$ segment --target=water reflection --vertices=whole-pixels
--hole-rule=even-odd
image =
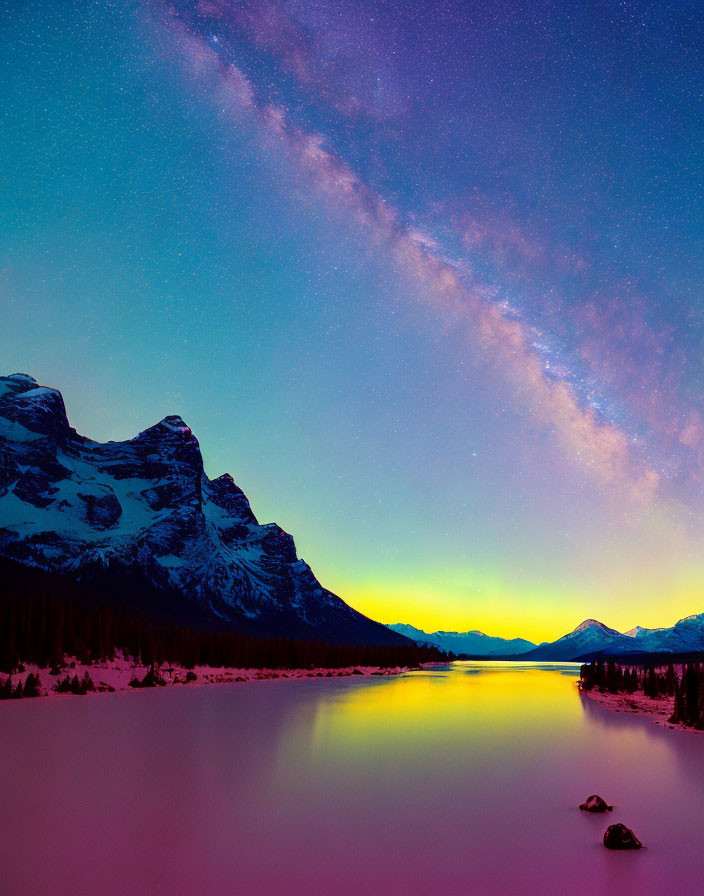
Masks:
[[[392,678],[259,682],[217,687],[5,704],[1,708],[0,789],[4,822],[0,858],[9,894],[164,893],[482,894],[691,892],[704,868],[696,835],[704,793],[704,736],[668,731],[636,716],[611,713],[576,693],[577,665],[464,663]],[[613,856],[599,846],[605,819],[587,818],[575,808],[590,792],[600,792],[617,806],[611,820],[628,822],[649,848],[637,856]]]

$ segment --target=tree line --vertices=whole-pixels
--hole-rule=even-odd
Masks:
[[[188,668],[198,665],[281,669],[338,668],[361,665],[386,667],[409,666],[444,658],[439,651],[414,645],[385,646],[347,645],[297,640],[284,637],[258,637],[227,631],[208,631],[173,623],[153,621],[143,615],[67,596],[59,586],[55,593],[42,578],[40,587],[17,584],[0,588],[0,671],[13,674],[24,663],[60,669],[67,655],[83,663],[114,659],[116,651],[147,666],[164,663],[176,663]]]
[[[640,667],[622,666],[611,660],[599,659],[580,667],[580,686],[585,690],[595,689],[602,692],[615,694],[624,693],[629,694],[640,693],[653,699],[669,697],[674,698],[674,708],[669,722],[704,730],[704,666],[698,661],[683,663],[679,675],[672,662],[666,667],[650,664]]]

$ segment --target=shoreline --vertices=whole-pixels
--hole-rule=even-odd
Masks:
[[[35,696],[43,698],[54,698],[134,691],[157,687],[199,687],[210,685],[264,680],[350,677],[354,676],[369,677],[397,675],[410,671],[413,667],[354,666],[337,668],[289,669],[273,669],[218,667],[197,664],[191,670],[178,664],[163,663],[154,667],[164,684],[131,686],[130,681],[135,678],[141,682],[150,670],[150,666],[128,660],[118,656],[113,660],[87,664],[68,657],[57,675],[48,668],[26,663],[23,671],[11,675],[13,687],[24,683],[30,674],[40,677],[40,692]],[[95,687],[84,693],[58,692],[54,689],[60,680],[78,678],[80,682],[87,673]],[[7,674],[0,674],[0,686],[7,681]],[[23,697],[10,700],[35,698]]]
[[[675,730],[703,733],[697,729],[678,723],[671,723],[669,719],[674,711],[674,697],[654,698],[648,697],[638,693],[631,694],[619,693],[615,694],[598,691],[594,689],[584,689],[578,681],[577,686],[579,694],[614,712],[634,713],[649,718],[655,725]]]

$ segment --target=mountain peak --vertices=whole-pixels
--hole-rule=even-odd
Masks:
[[[704,614],[692,614],[682,618],[675,624],[678,625],[681,623],[692,622],[700,622],[704,624]]]
[[[609,627],[597,620],[589,618],[585,620],[574,629],[573,632],[578,632],[586,630],[593,627],[608,631],[612,631]]]
[[[166,415],[157,425],[174,431],[178,431],[191,434],[192,432],[189,426],[188,426],[180,415]]]
[[[37,381],[31,376],[27,374],[18,372],[8,375],[7,379],[17,381],[23,382],[27,382],[33,385],[37,385]]]
[[[180,415],[168,415],[155,424],[140,432],[136,439],[141,441],[145,440],[163,442],[170,444],[193,443],[194,447],[199,448],[198,439]]]
[[[52,436],[60,440],[67,438],[69,427],[62,395],[57,390],[39,385],[33,377],[22,373],[15,373],[5,377],[0,377],[0,403],[2,407],[2,416],[6,419],[19,424],[35,434],[42,436]]]
[[[306,563],[297,558],[294,538],[274,524],[259,525],[243,492],[229,475],[208,480],[197,438],[179,415],[169,415],[130,440],[99,443],[77,434],[68,424],[61,394],[22,373],[0,378],[0,442],[3,456],[0,471],[0,557],[27,567],[39,567],[62,580],[93,582],[97,593],[102,589],[159,614],[163,612],[190,619],[205,614],[210,623],[253,633],[335,642],[408,645],[408,640],[359,614],[319,583]]]

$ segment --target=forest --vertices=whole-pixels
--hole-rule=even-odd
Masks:
[[[653,699],[674,698],[673,712],[669,719],[671,723],[704,730],[704,667],[698,659],[677,665],[671,662],[666,665],[623,666],[612,660],[606,661],[599,659],[580,667],[580,687],[584,690],[594,690],[614,694],[640,694]]]
[[[151,618],[129,606],[125,609],[96,600],[90,601],[90,588],[73,589],[70,584],[39,574],[35,575],[4,575],[0,589],[0,672],[13,673],[24,663],[61,669],[65,657],[75,657],[81,664],[113,659],[117,651],[147,666],[169,662],[191,668],[196,665],[224,667],[284,669],[339,668],[358,665],[388,667],[417,665],[423,662],[447,658],[439,651],[414,645],[382,646],[335,644],[280,637],[262,637],[225,630],[213,630],[168,620]]]

